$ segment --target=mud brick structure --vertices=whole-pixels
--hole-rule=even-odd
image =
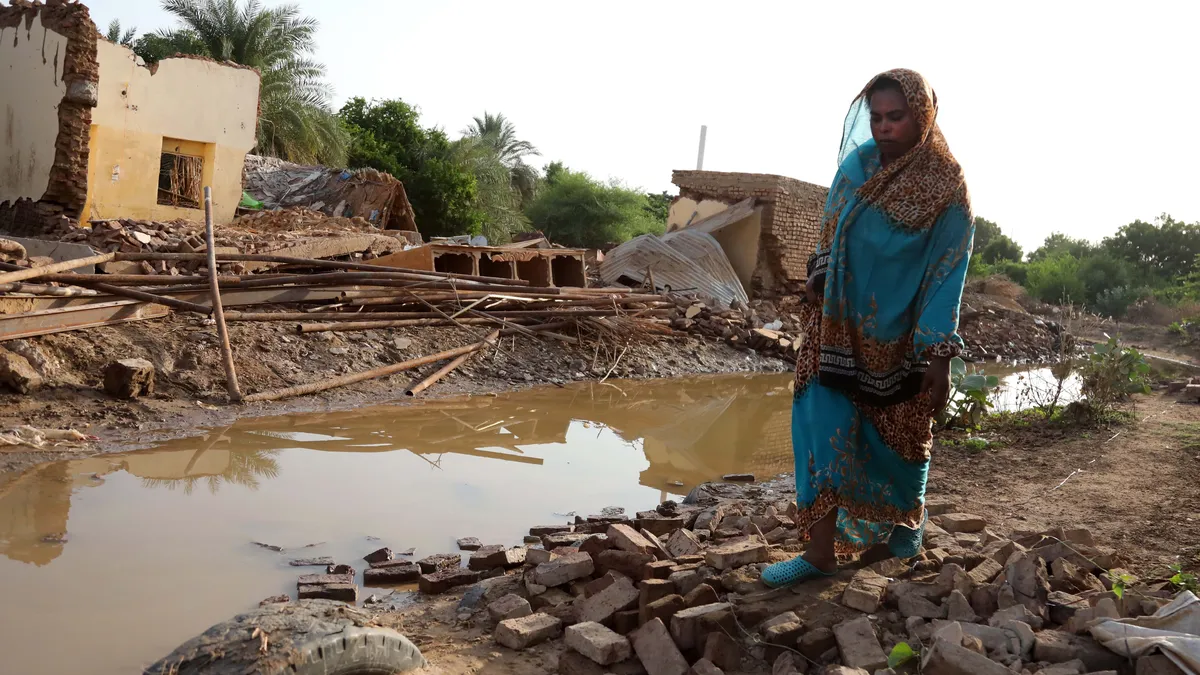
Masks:
[[[92,109],[97,105],[99,72],[97,58],[97,41],[100,37],[85,5],[64,0],[50,0],[44,3],[13,0],[11,6],[0,6],[0,62],[11,65],[0,85],[8,115],[4,136],[0,137],[0,232],[35,235],[52,230],[64,216],[75,219],[82,213],[87,196],[89,141]],[[32,66],[28,68],[11,68],[16,63]],[[57,119],[57,134],[52,128]]]
[[[671,181],[680,188],[680,199],[694,202],[700,218],[713,214],[720,204],[732,205],[753,196],[762,210],[759,254],[754,279],[756,290],[784,292],[798,290],[806,280],[807,261],[815,249],[820,230],[822,214],[829,188],[778,175],[686,170],[675,170]]]

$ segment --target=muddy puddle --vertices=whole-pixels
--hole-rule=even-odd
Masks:
[[[760,375],[575,385],[507,394],[240,421],[232,426],[145,450],[42,465],[20,475],[0,477],[0,649],[8,672],[130,673],[175,648],[180,642],[274,594],[294,594],[297,575],[320,570],[288,566],[291,559],[325,555],[363,570],[362,556],[385,545],[398,552],[415,548],[415,557],[455,551],[455,539],[472,535],[487,543],[518,545],[531,525],[560,522],[614,505],[640,511],[682,496],[698,484],[734,472],[766,477],[793,470],[790,443],[790,375]],[[1022,381],[1013,373],[999,397],[1016,406]],[[394,590],[364,588],[360,599]],[[257,546],[252,541],[286,548],[280,553]]]

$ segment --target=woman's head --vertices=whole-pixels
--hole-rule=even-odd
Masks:
[[[900,157],[917,145],[922,137],[922,124],[917,115],[910,107],[902,85],[898,80],[885,76],[880,76],[867,88],[866,97],[870,112],[871,132],[885,160],[891,160]]]

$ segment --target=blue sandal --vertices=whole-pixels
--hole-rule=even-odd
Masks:
[[[762,572],[761,579],[764,584],[771,588],[782,588],[794,585],[813,578],[828,577],[834,576],[835,572],[824,572],[810,563],[802,557],[799,556],[791,560],[770,565]]]
[[[913,558],[919,554],[923,541],[925,526],[928,521],[928,512],[926,509],[920,527],[916,530],[900,525],[895,526],[888,540],[888,548],[897,558],[904,559]]]

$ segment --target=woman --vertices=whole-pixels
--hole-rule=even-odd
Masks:
[[[974,230],[964,176],[937,125],[937,96],[917,72],[899,68],[872,78],[853,103],[845,125],[838,171],[829,192],[819,246],[810,262],[805,313],[806,337],[797,362],[792,432],[797,484],[798,527],[812,539],[803,557],[769,566],[761,577],[768,586],[785,586],[836,572],[838,554],[851,555],[886,541],[893,554],[904,559],[918,554],[924,529],[924,493],[932,443],[932,418],[948,401],[950,362],[963,345],[955,331]]]

